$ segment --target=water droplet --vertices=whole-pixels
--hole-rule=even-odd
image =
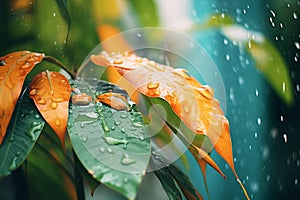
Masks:
[[[61,124],[58,118],[57,120],[56,118],[55,122],[56,126],[59,126]]]
[[[240,85],[244,84],[244,80],[243,77],[239,77],[238,80]]]
[[[100,147],[99,150],[102,154],[103,153],[105,152],[105,148],[104,147]]]
[[[137,37],[139,37],[140,39],[141,35],[140,33],[139,33],[137,33]]]
[[[124,153],[122,159],[121,158],[121,163],[124,165],[130,165],[136,162],[135,160],[131,159],[128,155]]]
[[[80,127],[83,128],[85,127],[85,124],[84,123],[80,123]]]
[[[300,43],[298,42],[296,42],[294,43],[297,49],[300,49]]]
[[[3,60],[0,60],[0,66],[5,66],[6,64],[7,63]]]
[[[12,160],[10,167],[9,166],[10,171],[11,171],[17,168],[17,162],[16,164],[17,160],[17,157],[14,157]]]
[[[26,69],[30,67],[29,63],[26,62],[25,64],[21,66],[21,69]]]
[[[226,54],[225,58],[228,62],[230,59],[230,55]]]
[[[128,141],[127,140],[123,138],[124,139],[119,139],[108,136],[103,136],[104,141],[108,144],[111,145],[113,145],[124,144],[124,148],[126,148],[128,144]]]
[[[119,122],[114,122],[115,125],[118,126],[122,123]]]
[[[213,90],[210,86],[204,85],[203,85],[199,88],[196,89],[200,92],[201,95],[208,99],[212,99],[214,94]]]
[[[122,114],[120,117],[124,119],[126,119],[128,116],[126,114]]]
[[[148,62],[149,65],[153,67],[157,66],[156,65],[156,62],[151,60],[151,61]]]
[[[282,114],[280,117],[280,121],[283,122],[284,120],[284,118]]]
[[[104,120],[102,120],[101,123],[102,127],[105,132],[109,132],[110,130],[110,128],[108,126],[106,121]]]
[[[296,19],[298,19],[297,13],[294,12],[293,14],[293,18]]]
[[[259,96],[259,92],[257,88],[255,90],[255,96]]]
[[[139,122],[133,122],[133,124],[132,122],[133,126],[139,128],[139,127],[143,127],[143,124]]]
[[[51,106],[52,109],[56,109],[58,106],[59,105],[55,102],[51,102],[50,106]]]
[[[262,121],[260,117],[258,117],[257,120],[257,124],[260,125],[261,125]]]
[[[256,138],[257,138],[258,135],[256,131],[254,134],[255,139]]]
[[[37,104],[43,105],[47,104],[46,103],[45,99],[44,99],[40,97],[36,99]]]
[[[268,174],[266,178],[266,181],[269,182],[270,180],[270,175]]]
[[[30,128],[26,133],[26,135],[30,137],[31,139],[31,141],[35,141],[36,140],[35,133],[35,132],[40,131],[42,130],[43,126],[43,124],[38,124],[37,122],[33,122]]]
[[[283,134],[284,142],[287,143],[288,139],[288,137],[286,133]]]
[[[115,59],[113,63],[116,64],[122,64],[123,62],[123,60],[121,59],[116,59],[116,61]]]
[[[53,102],[57,102],[57,103],[65,101],[64,100],[64,99],[60,97],[61,98],[55,98],[53,97],[51,98]]]
[[[112,153],[113,152],[111,148],[109,147],[108,146],[107,151],[108,153]]]
[[[126,132],[124,128],[121,128],[121,132],[124,133]]]
[[[140,57],[136,57],[135,61],[138,62],[142,62],[142,58]]]
[[[177,68],[178,69],[174,69],[174,73],[177,74],[186,79],[191,79],[191,76],[185,69]]]
[[[145,140],[144,136],[140,136],[139,139],[139,140],[144,141]]]
[[[54,11],[53,13],[53,17],[56,17],[56,13]]]
[[[296,187],[298,183],[298,179],[295,179],[294,183],[295,185]]]
[[[150,82],[147,84],[147,88],[150,89],[155,89],[159,87],[159,83],[157,82]]]
[[[39,113],[38,115],[37,113],[34,118],[37,119],[41,118],[40,117]]]
[[[89,139],[85,136],[83,138],[82,136],[82,141],[85,142]]]
[[[128,182],[128,178],[124,178],[124,183],[127,183]]]
[[[113,126],[112,125],[111,130],[115,130],[116,128],[117,127]]]

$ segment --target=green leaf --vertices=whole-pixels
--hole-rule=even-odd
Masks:
[[[193,200],[200,200],[204,198],[201,195],[193,185],[189,179],[190,178],[186,175],[176,167],[174,165],[170,165],[168,168],[168,169],[170,173],[174,178],[181,189],[186,199]]]
[[[222,33],[227,37],[233,41],[237,42],[243,45],[249,53],[255,62],[257,68],[264,76],[275,92],[286,104],[290,106],[294,103],[294,99],[292,87],[292,83],[288,67],[284,59],[281,54],[271,42],[265,37],[260,33],[254,31],[248,30],[240,26],[235,25],[233,26],[228,26],[221,29]]]
[[[143,27],[155,27],[159,26],[159,19],[156,8],[155,1],[151,0],[144,1],[136,0],[132,0],[127,2],[132,4],[130,5],[134,8],[133,9],[137,14],[137,18],[139,19],[142,26]]]
[[[93,80],[77,80],[73,82],[74,93],[72,96],[71,110],[72,114],[69,115],[68,131],[76,154],[81,162],[89,173],[97,180],[120,193],[130,199],[134,199],[147,167],[150,157],[150,139],[143,122],[142,116],[138,112],[134,103],[128,100],[128,110],[117,110],[105,104],[95,102],[95,98],[98,94],[102,94],[111,91],[122,95],[128,99],[127,93],[123,90],[113,85],[103,81]],[[90,102],[79,101],[77,98],[84,93],[92,98]]]
[[[29,97],[28,90],[26,86],[23,90],[22,94],[18,101],[14,112],[9,125],[6,135],[2,144],[0,147],[0,177],[8,175],[12,171],[19,167],[25,160],[35,144],[43,128],[45,123],[43,119],[40,115],[35,106],[33,102]]]
[[[68,161],[64,151],[61,146],[58,138],[50,127],[46,126],[34,148],[28,157],[24,167],[25,172],[27,176],[29,199],[35,200],[41,199],[45,200],[60,199],[68,200],[77,199],[77,192],[75,188],[74,179],[72,174],[72,163]]]
[[[59,8],[61,14],[65,21],[67,22],[68,28],[66,39],[65,41],[67,42],[68,38],[71,25],[71,19],[67,4],[67,0],[56,0],[56,2]]]
[[[170,200],[180,200],[182,199],[181,194],[175,183],[175,182],[174,178],[170,175],[169,171],[165,168],[161,168],[161,169],[154,171],[155,174],[161,183],[162,186],[168,196]]]

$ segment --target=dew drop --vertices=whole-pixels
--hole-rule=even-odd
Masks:
[[[63,102],[64,100],[64,99],[60,97],[58,98],[56,98],[52,97],[52,101],[59,103],[59,102]]]
[[[106,149],[108,153],[112,153],[113,152],[111,148],[109,147]]]
[[[0,60],[0,66],[5,66],[6,64],[7,63],[3,60]]]
[[[123,182],[124,180],[124,183],[127,183],[128,182],[128,178],[124,178]]]
[[[300,49],[300,43],[298,42],[296,42],[294,43],[296,48],[299,49]]]
[[[298,184],[298,179],[295,179],[294,183],[296,187]]]
[[[122,64],[123,62],[123,60],[121,59],[116,59],[115,61],[114,59],[114,64]]]
[[[296,19],[298,19],[297,13],[294,12],[293,14],[293,18]]]
[[[21,66],[21,69],[26,69],[30,67],[29,63],[25,63],[25,64]]]
[[[37,98],[36,100],[37,104],[43,105],[47,104],[46,103],[45,99],[41,98]]]
[[[203,96],[208,99],[212,99],[214,94],[213,90],[210,86],[204,85],[203,85],[199,88],[198,89],[198,90],[202,96]]]
[[[118,126],[122,123],[119,122],[114,122],[115,125]]]
[[[33,90],[30,90],[29,94],[32,96],[36,95],[37,94],[37,90],[35,89],[31,89]]]
[[[139,139],[139,140],[144,141],[145,140],[144,136],[140,136]]]
[[[258,117],[257,120],[257,124],[260,125],[261,125],[262,121],[260,117]]]
[[[138,127],[143,127],[143,124],[139,122],[135,122],[133,123],[132,123],[134,127],[140,128]]]
[[[56,118],[55,122],[56,126],[59,126],[61,124],[58,118],[57,120]]]
[[[51,106],[52,109],[56,109],[58,106],[59,105],[55,102],[51,102],[50,106]]]
[[[17,160],[17,157],[14,157],[12,160],[10,167],[9,166],[10,171],[11,171],[17,168],[17,162],[16,164]]]
[[[259,92],[257,88],[255,90],[255,96],[259,96]]]
[[[178,69],[174,69],[174,73],[177,74],[186,79],[191,79],[191,75],[184,69],[176,68]]]
[[[225,58],[228,62],[230,59],[230,55],[226,54]]]
[[[153,67],[157,66],[156,65],[156,62],[151,60],[151,61],[148,62],[149,65]]]
[[[280,121],[283,122],[284,120],[284,118],[282,114],[280,117]]]
[[[86,142],[88,139],[85,135],[82,139],[83,142]]]
[[[147,88],[150,89],[155,89],[159,87],[159,83],[157,82],[150,82],[147,84]]]
[[[124,153],[122,159],[121,158],[121,163],[124,165],[130,165],[136,162],[135,160],[131,159],[128,155]]]
[[[142,58],[140,57],[138,57],[134,60],[137,62],[142,62]]]
[[[124,128],[121,128],[121,132],[124,133],[126,132]]]
[[[288,141],[288,137],[286,133],[284,133],[283,136],[284,142],[287,143]]]
[[[140,39],[141,35],[140,33],[139,33],[137,33],[137,37],[139,37]]]
[[[104,141],[105,141],[107,144],[112,145],[124,144],[124,148],[126,148],[128,144],[128,141],[125,139],[119,139],[108,136],[103,136]]]
[[[103,153],[105,152],[105,148],[104,147],[100,147],[99,150],[102,154]]]
[[[36,119],[40,119],[40,115],[38,114],[37,114],[33,117]]]
[[[84,128],[85,126],[84,122],[83,124],[82,122],[80,125],[80,128]]]
[[[124,119],[126,119],[128,116],[126,114],[122,114],[120,117]]]
[[[105,132],[109,132],[110,130],[110,128],[108,126],[106,121],[104,120],[102,120],[101,124],[103,129]]]

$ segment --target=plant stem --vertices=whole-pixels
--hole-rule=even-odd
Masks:
[[[43,60],[48,62],[51,63],[58,65],[60,67],[64,70],[70,75],[72,79],[75,79],[75,75],[74,72],[70,71],[70,69],[68,69],[65,65],[55,58],[51,56],[45,56]]]

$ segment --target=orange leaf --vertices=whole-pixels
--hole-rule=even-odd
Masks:
[[[7,127],[11,118],[14,108],[21,91],[26,75],[32,70],[34,66],[42,61],[44,57],[44,54],[30,52],[28,51],[22,51],[18,52],[14,52],[0,58],[0,144],[1,144],[6,133]]]
[[[214,148],[219,155],[228,163],[240,184],[239,178],[235,172],[232,151],[232,146],[229,129],[229,123],[220,107],[218,100],[215,99],[213,89],[207,85],[203,85],[194,78],[184,69],[177,69],[161,64],[155,62],[146,58],[142,58],[134,54],[127,53],[119,54],[109,54],[103,51],[99,56],[106,58],[110,65],[114,67],[122,77],[129,81],[132,86],[134,86],[136,90],[150,97],[161,97],[169,103],[173,110],[188,127],[193,131],[199,134],[204,134],[208,136],[214,146]],[[223,176],[224,176],[212,159],[208,155],[205,151],[206,155],[201,158],[209,164]],[[197,153],[193,155],[197,157],[205,152],[200,147],[197,147]],[[245,192],[246,197],[249,196]],[[199,164],[201,167],[201,161]]]
[[[65,76],[57,72],[50,72],[46,71],[38,74],[33,79],[30,85],[30,96],[34,101],[37,107],[41,114],[50,126],[55,132],[59,138],[64,147],[64,136],[65,136],[68,117],[68,107],[71,90],[70,84],[69,83]]]

